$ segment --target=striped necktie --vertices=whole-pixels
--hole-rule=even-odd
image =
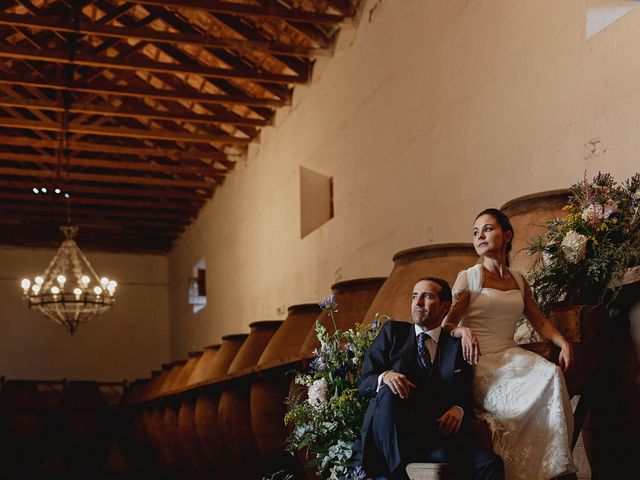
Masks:
[[[422,332],[418,335],[417,342],[417,347],[419,364],[422,369],[426,369],[430,368],[432,363],[430,355],[426,347],[426,342],[430,336],[426,332]]]

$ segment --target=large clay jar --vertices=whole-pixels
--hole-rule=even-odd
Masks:
[[[536,258],[527,255],[527,249],[529,241],[541,234],[546,230],[545,222],[557,218],[562,218],[566,216],[566,212],[562,210],[569,198],[569,190],[564,189],[537,193],[516,198],[504,204],[501,209],[510,219],[515,232],[510,257],[510,264],[512,268],[526,275]]]
[[[61,427],[59,443],[61,456],[65,466],[66,471],[73,475],[86,478],[93,478],[100,470],[109,452],[112,440],[112,433],[110,429],[110,416],[109,407],[96,382],[90,381],[70,381],[64,393],[61,402]]]
[[[178,431],[178,413],[180,405],[179,397],[174,396],[166,396],[162,398],[162,404],[164,407],[162,415],[162,433],[160,441],[160,447],[167,465],[170,476],[176,479],[184,478],[185,472],[188,465],[185,451],[183,450]],[[174,390],[180,375],[188,360],[179,360],[174,362],[167,379],[162,386],[159,392],[160,395],[164,395]]]
[[[20,478],[21,474],[31,477],[36,474],[43,460],[47,447],[45,431],[46,427],[46,400],[38,388],[37,383],[32,381],[8,380],[0,393],[0,478]]]
[[[146,473],[151,473],[153,468],[153,454],[150,442],[147,435],[141,415],[142,408],[139,404],[143,397],[146,385],[150,379],[136,379],[125,392],[121,400],[118,416],[118,432],[117,437],[118,443],[131,471],[141,477]]]
[[[372,302],[365,316],[365,323],[368,324],[372,322],[376,313],[385,314],[397,320],[411,321],[411,298],[412,290],[419,278],[426,276],[432,276],[441,278],[453,285],[459,271],[474,265],[478,259],[472,244],[468,243],[447,243],[429,245],[401,251],[395,254],[393,258],[394,266],[389,276]]]
[[[192,375],[195,368],[203,354],[203,351],[192,351],[188,353],[188,359],[186,363],[180,372],[177,378],[174,383],[173,388],[175,390],[180,390],[187,386],[188,382]]]
[[[223,441],[218,419],[218,409],[220,397],[220,389],[217,385],[199,390],[195,403],[193,416],[196,434],[209,463],[209,467],[219,479],[232,479],[236,476],[229,454]],[[200,364],[207,354],[207,348],[189,381],[189,386],[206,380],[213,381],[225,375],[238,352],[247,338],[248,334],[233,334],[222,337],[222,343],[216,353],[210,356],[211,360],[206,366],[207,378],[199,370]],[[188,417],[184,419],[180,430],[182,438],[192,435],[190,420],[191,413],[188,411],[182,414]],[[183,402],[182,409],[192,409],[187,397],[187,401]]]
[[[198,383],[210,380],[226,373],[226,371],[221,373],[218,371],[222,358],[216,358],[221,346],[220,344],[210,345],[205,347],[203,353],[199,358],[195,365],[192,373],[188,379],[186,385],[191,386]],[[234,341],[230,341],[232,337],[227,337],[227,343],[221,354],[229,356],[228,363],[224,362],[228,366],[237,352],[241,343]]]
[[[173,366],[171,363],[162,364],[162,369],[159,374],[152,373],[152,377],[144,396],[144,408],[141,414],[144,425],[154,453],[156,468],[165,472],[168,468],[162,447],[162,437],[163,433],[162,428],[163,408],[162,403],[156,400],[163,385],[166,381]]]
[[[333,284],[331,289],[336,298],[338,305],[338,310],[335,316],[336,327],[340,330],[352,328],[357,323],[363,324],[365,319],[365,315],[371,303],[378,293],[386,279],[385,277],[376,277],[343,281]],[[311,329],[308,333],[306,338],[300,350],[300,354],[304,357],[310,357],[314,349],[320,346],[315,330]],[[323,311],[317,318],[327,329],[330,334],[334,332],[334,326],[327,312]]]
[[[248,374],[229,383],[224,388],[221,394],[218,412],[220,426],[223,436],[223,440],[227,447],[239,478],[246,480],[252,480],[260,477],[261,467],[258,449],[251,425],[250,400],[251,375]],[[249,371],[251,367],[255,367],[266,346],[282,323],[282,321],[259,321],[250,324],[250,333],[228,370],[227,374],[236,374]]]
[[[291,376],[286,374],[293,368],[287,362],[299,357],[300,344],[314,327],[316,319],[322,310],[317,304],[302,304],[289,307],[287,317],[282,325],[276,332],[259,359],[257,366],[260,376],[252,383],[250,398],[251,424],[265,472],[286,471],[295,476],[301,467],[295,458],[285,450],[285,443],[288,433],[283,421],[286,410],[285,401],[289,391]],[[277,365],[284,365],[278,369],[273,367]],[[271,366],[269,370],[264,369]]]

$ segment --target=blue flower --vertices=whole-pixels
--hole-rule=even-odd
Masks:
[[[357,466],[351,477],[355,480],[364,480],[368,477],[365,471],[362,466]]]
[[[321,307],[321,309],[330,311],[335,312],[337,312],[338,303],[337,303],[335,295],[330,295],[317,304]]]

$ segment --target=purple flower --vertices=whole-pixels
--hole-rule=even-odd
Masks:
[[[365,471],[362,466],[357,466],[354,471],[352,475],[352,479],[355,480],[364,480],[368,477]]]
[[[337,311],[338,303],[337,303],[335,295],[330,295],[317,304],[324,310],[335,312]]]

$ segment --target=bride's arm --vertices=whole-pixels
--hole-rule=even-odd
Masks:
[[[530,287],[525,278],[524,283],[524,314],[538,334],[544,339],[551,342],[560,348],[559,361],[559,365],[565,372],[573,362],[573,350],[571,345],[545,316],[538,306],[534,298]]]
[[[473,332],[470,328],[460,326],[459,324],[467,310],[470,302],[470,294],[468,286],[467,274],[464,272],[459,275],[454,284],[452,291],[452,304],[442,323],[443,330],[449,333],[453,336],[461,339],[464,359],[470,364],[477,364],[479,360],[480,351],[477,339]]]

